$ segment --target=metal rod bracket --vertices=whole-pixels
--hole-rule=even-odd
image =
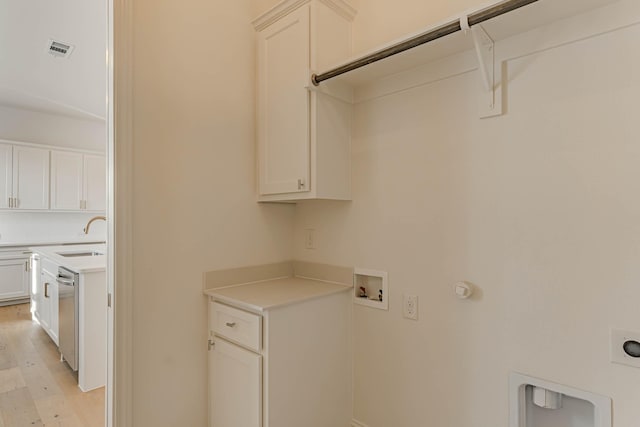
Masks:
[[[494,84],[494,50],[495,44],[492,38],[487,33],[481,25],[476,25],[470,28],[478,61],[479,67],[485,87],[486,91],[492,91]]]
[[[485,90],[480,101],[480,116],[483,118],[496,116],[502,114],[501,98],[501,92],[497,90],[496,85],[497,79],[495,61],[495,42],[480,24],[472,25],[466,33],[470,32],[472,37],[483,85]],[[461,27],[463,20],[461,17]],[[465,17],[465,20],[469,19]]]

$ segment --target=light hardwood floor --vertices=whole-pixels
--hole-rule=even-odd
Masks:
[[[12,306],[0,307],[0,427],[56,426],[61,427],[93,427],[104,426],[104,388],[84,393],[77,387],[77,375],[65,363],[61,362],[57,347],[40,326],[32,321],[28,303]]]

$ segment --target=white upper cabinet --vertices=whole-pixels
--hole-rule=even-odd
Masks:
[[[12,204],[13,191],[12,186],[12,145],[6,144],[0,144],[0,209],[8,209]]]
[[[94,155],[63,151],[51,151],[51,209],[56,210],[73,210],[104,211],[106,207],[106,161],[104,156]]]
[[[106,183],[107,179],[106,160],[104,156],[84,154],[83,167],[83,196],[84,200],[83,209],[89,211],[97,211],[102,212],[106,210]]]
[[[105,212],[106,207],[106,158],[102,155],[51,147],[43,148],[23,143],[0,142],[0,209],[32,211],[37,210]]]
[[[49,160],[50,150],[24,146],[13,146],[13,196],[14,200],[11,207],[26,210],[45,210],[49,209]]]
[[[39,148],[1,143],[0,148],[0,209],[49,210],[49,150]]]
[[[59,151],[52,151],[51,156],[51,208],[54,210],[78,210],[82,208],[83,192],[83,154],[79,153]]]
[[[310,0],[306,2],[287,0],[254,21],[258,34],[258,153],[259,201],[290,201],[310,199],[327,199],[350,200],[350,170],[351,100],[350,88],[342,90],[326,84],[324,88],[316,88],[311,83],[311,75],[319,67],[345,59],[350,55],[351,37],[351,22],[354,12],[343,2]]]
[[[308,192],[310,170],[309,157],[310,142],[309,138],[310,126],[309,106],[310,98],[309,92],[305,88],[308,82],[309,74],[309,8],[307,4],[259,33],[259,56],[260,78],[259,82],[260,98],[259,111],[260,141],[260,194],[270,194]]]

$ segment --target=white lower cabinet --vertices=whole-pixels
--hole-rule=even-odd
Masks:
[[[58,265],[52,261],[46,258],[34,257],[34,264],[37,269],[35,276],[37,279],[31,296],[32,302],[32,311],[41,326],[51,338],[57,346],[59,343],[59,318],[57,273]]]
[[[215,402],[215,409],[212,413],[211,425],[215,426],[252,427],[260,427],[262,423],[262,404],[261,400],[262,376],[262,356],[230,343],[222,339],[218,339],[209,356],[212,370],[215,374],[215,381],[212,381],[210,389],[212,401]]]
[[[59,326],[58,291],[58,282],[57,284],[56,276],[45,270],[42,271],[43,286],[43,305],[48,313],[48,321],[45,330],[56,344],[59,345],[58,335]]]
[[[29,255],[21,252],[9,252],[5,253],[0,253],[0,303],[5,303],[12,300],[28,298],[30,281],[29,276]]]
[[[348,291],[257,311],[242,309],[227,302],[222,303],[212,296],[209,305],[209,385],[210,427],[349,427],[351,419],[351,369],[349,324],[350,320],[350,300]]]

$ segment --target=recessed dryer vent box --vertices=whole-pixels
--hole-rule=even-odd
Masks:
[[[388,310],[388,277],[387,272],[358,268],[354,268],[354,303],[370,307],[384,310]]]

